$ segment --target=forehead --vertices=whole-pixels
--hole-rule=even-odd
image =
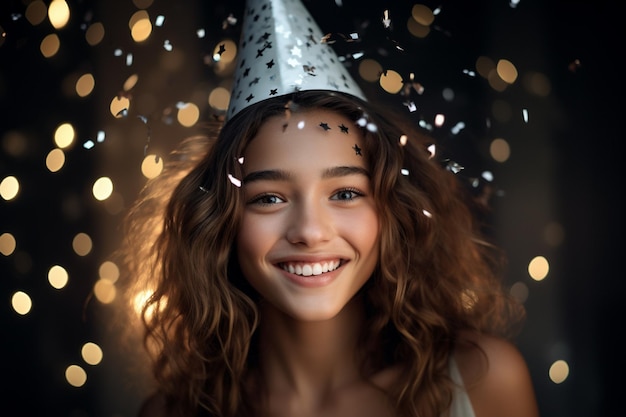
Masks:
[[[264,122],[257,134],[248,145],[244,153],[244,161],[243,168],[246,173],[263,169],[283,169],[287,167],[302,168],[315,168],[321,165],[348,165],[365,167],[366,162],[362,150],[363,139],[361,129],[355,125],[353,121],[338,113],[322,109],[308,110],[288,113],[270,118]]]

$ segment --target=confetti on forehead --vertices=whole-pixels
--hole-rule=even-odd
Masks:
[[[349,94],[365,100],[364,95],[330,45],[321,41],[324,37],[320,29],[300,0],[248,0],[243,18],[243,24],[238,53],[236,72],[229,107],[226,116],[227,120],[243,109],[255,103],[274,97],[292,93],[297,91],[314,90],[337,91]]]

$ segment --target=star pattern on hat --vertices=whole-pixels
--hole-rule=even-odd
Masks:
[[[279,95],[300,91],[316,90],[339,91],[364,99],[365,97],[357,83],[353,80],[345,66],[338,58],[331,45],[322,41],[323,33],[300,0],[247,0],[243,21],[241,38],[237,56],[238,64],[236,68],[230,104],[226,116],[227,120],[243,109],[257,102]],[[244,83],[241,80],[253,76]]]

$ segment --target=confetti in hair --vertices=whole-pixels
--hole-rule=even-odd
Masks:
[[[240,179],[238,179],[232,175],[230,174],[228,174],[228,177],[231,183],[237,187],[241,187],[242,183]]]

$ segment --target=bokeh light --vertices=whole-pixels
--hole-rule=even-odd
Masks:
[[[6,176],[0,183],[0,197],[7,201],[12,200],[18,195],[20,189],[20,185],[18,179],[14,176]]]
[[[89,26],[85,34],[86,41],[90,46],[94,46],[100,44],[104,38],[105,34],[105,29],[103,24],[99,22],[95,22]]]
[[[9,256],[15,251],[17,243],[15,237],[10,233],[2,233],[0,236],[0,252],[5,256]]]
[[[50,22],[55,29],[60,29],[64,27],[68,22],[70,18],[70,9],[67,3],[63,0],[53,0],[48,7],[48,15]]]
[[[99,270],[99,275],[100,279],[104,279],[114,283],[119,279],[120,273],[119,266],[118,268],[117,264],[111,261],[105,261],[100,265]]]
[[[96,180],[92,188],[93,195],[96,200],[101,201],[105,200],[110,197],[113,191],[113,184],[112,180],[108,177],[101,177]]]
[[[67,381],[71,386],[78,387],[82,387],[86,383],[87,379],[87,375],[84,369],[77,365],[71,365],[66,368],[65,375]]]
[[[131,32],[132,39],[136,42],[140,43],[148,39],[152,32],[152,24],[149,16],[147,10],[139,10],[133,14],[129,21],[129,25]]]
[[[46,165],[47,169],[51,172],[58,172],[63,166],[65,162],[65,154],[60,148],[55,148],[49,152],[46,158]]]
[[[82,346],[81,351],[81,355],[83,359],[87,364],[92,365],[97,365],[102,361],[103,357],[103,352],[101,348],[95,343],[91,342],[87,342]]]
[[[88,255],[91,251],[93,247],[92,239],[88,234],[84,233],[77,233],[73,239],[72,244],[73,249],[76,254],[80,256],[84,256]]]
[[[25,12],[25,16],[31,25],[36,26],[43,22],[47,16],[47,8],[45,4],[42,0],[36,0],[29,3],[27,7]]]
[[[568,363],[564,360],[557,360],[550,366],[549,373],[550,380],[556,384],[560,384],[564,382],[569,376],[569,367]]]
[[[56,128],[54,135],[54,142],[59,148],[64,149],[70,147],[74,143],[75,135],[75,130],[72,124],[68,123],[63,123]]]
[[[548,274],[549,270],[549,265],[548,261],[545,257],[541,256],[535,256],[530,262],[528,266],[528,272],[531,278],[537,281],[541,281],[541,280],[545,279]]]
[[[49,269],[48,274],[48,280],[51,286],[56,289],[60,289],[64,288],[67,284],[69,280],[69,275],[65,268],[59,265],[54,265]]]
[[[100,279],[95,282],[94,288],[94,294],[97,300],[104,304],[110,304],[115,300],[117,293],[114,283],[107,279]]]
[[[380,84],[383,89],[387,92],[392,94],[396,94],[401,90],[403,86],[403,82],[402,77],[399,73],[393,70],[388,70],[380,76]]]
[[[141,167],[141,171],[144,176],[149,179],[155,178],[162,172],[163,168],[163,159],[153,154],[151,154],[146,156],[143,160]]]
[[[489,151],[491,156],[495,161],[500,162],[504,162],[508,160],[511,153],[510,146],[506,140],[501,138],[495,138],[490,144]]]
[[[29,295],[22,291],[18,291],[13,294],[11,301],[12,307],[18,314],[22,315],[26,315],[31,311],[32,307],[32,301]]]
[[[40,51],[44,57],[49,58],[57,54],[60,48],[60,40],[57,34],[50,34],[44,38],[41,42],[40,47]]]
[[[198,122],[200,115],[200,111],[197,105],[193,103],[186,103],[180,107],[177,114],[177,119],[179,123],[183,126],[188,127],[194,126]]]
[[[82,75],[78,80],[76,84],[76,93],[81,97],[85,97],[89,95],[93,90],[95,86],[95,80],[93,75],[89,73]]]

